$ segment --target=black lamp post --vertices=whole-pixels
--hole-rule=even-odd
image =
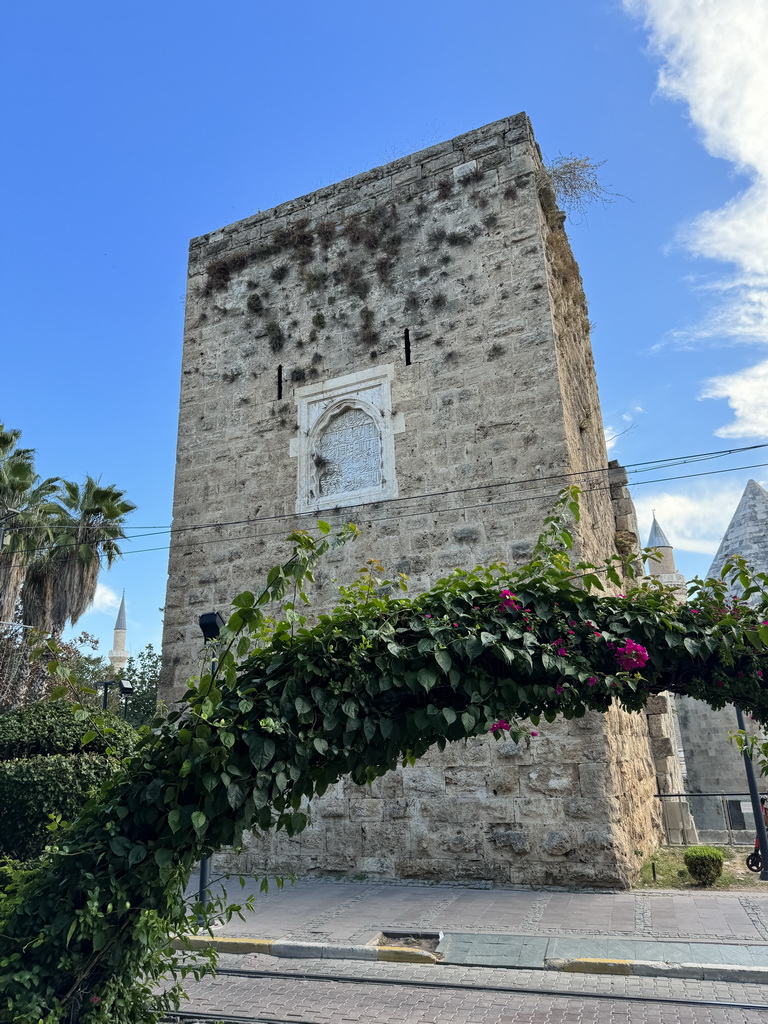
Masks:
[[[762,866],[759,880],[768,881],[768,835],[760,801],[755,771],[753,763],[747,747],[745,745],[743,755],[751,802],[756,828],[759,849]],[[736,704],[735,707],[739,731],[746,732],[743,710]]]
[[[117,686],[121,695],[126,697],[131,695],[134,691],[133,685],[129,682],[125,680],[104,680],[96,683],[96,687],[103,687],[102,702],[102,709],[106,711],[108,703],[108,692],[110,687]],[[127,701],[124,708],[124,718],[127,705]]]
[[[199,616],[199,626],[203,634],[205,645],[217,639],[223,626],[226,622],[219,612],[209,612]],[[208,906],[208,888],[210,880],[210,871],[211,857],[203,857],[200,862],[199,881],[199,901],[205,913]],[[212,649],[211,660],[211,675],[215,674],[218,664],[217,650],[214,644]],[[199,919],[199,924],[203,924],[202,914]]]

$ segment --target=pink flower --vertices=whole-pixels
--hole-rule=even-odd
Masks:
[[[431,618],[432,616],[431,614],[427,614],[426,613],[425,618]]]
[[[622,647],[618,648],[615,652],[615,656],[620,668],[628,671],[641,668],[648,662],[648,653],[646,649],[632,640],[628,638]]]
[[[554,688],[557,694],[561,694],[564,692],[564,688],[562,685],[558,685]]]
[[[538,736],[539,734],[537,731],[533,730],[530,733],[531,736],[534,737]]]
[[[757,673],[756,673],[758,677],[762,678],[763,674],[761,670],[757,670]]]
[[[493,733],[500,731],[509,731],[511,727],[506,721],[502,720],[496,722],[491,725],[490,730]]]
[[[567,655],[567,651],[564,647],[560,647],[556,652],[558,656],[565,656]]]
[[[454,627],[458,627],[459,624],[455,622],[451,624]]]
[[[592,676],[590,676],[587,681],[589,686],[593,686],[597,684],[598,681],[596,677]]]
[[[697,614],[699,613],[698,609],[692,609],[694,608],[690,609],[690,610],[692,614]]]
[[[91,1004],[95,1005],[99,1003],[100,1001],[100,997],[93,995],[90,1000]]]

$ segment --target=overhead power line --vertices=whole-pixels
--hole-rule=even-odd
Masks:
[[[612,467],[604,466],[595,469],[566,473],[560,473],[473,485],[468,487],[420,493],[396,498],[381,499],[390,507],[394,503],[403,503],[485,490],[544,483],[554,480],[566,481],[612,472]],[[143,537],[149,537],[186,532],[202,529],[210,529],[267,522],[275,522],[317,516],[313,513],[295,513],[250,517],[243,519],[201,523],[178,526],[123,526],[124,539],[134,540]],[[711,460],[745,452],[768,447],[768,442],[760,444],[627,464],[623,467],[629,476],[668,469],[676,466]],[[660,478],[650,481],[633,481],[631,486],[640,486],[647,483],[663,482],[725,472],[737,472],[745,469],[762,468],[767,464],[755,464],[731,469]],[[25,529],[34,530],[34,526],[19,524],[15,532]],[[129,530],[140,530],[148,532],[128,534]],[[67,526],[63,525],[52,529],[68,530]]]

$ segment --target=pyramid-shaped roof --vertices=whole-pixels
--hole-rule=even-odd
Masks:
[[[115,626],[115,630],[126,630],[126,617],[124,593],[123,593],[120,606]]]
[[[650,548],[658,548],[667,547],[671,548],[672,546],[659,525],[654,513],[652,525],[647,544],[646,546]]]
[[[751,479],[747,485],[737,508],[722,540],[709,570],[708,576],[718,576],[726,559],[734,554],[746,559],[755,571],[768,573],[768,492],[755,481]]]

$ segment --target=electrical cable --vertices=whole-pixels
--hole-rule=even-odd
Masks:
[[[550,480],[568,480],[612,471],[612,467],[606,466],[584,471],[567,472],[474,485],[468,487],[420,493],[399,498],[385,499],[388,503],[404,501],[420,501],[427,498],[464,493],[485,489],[518,486],[530,483],[541,483]],[[635,473],[643,473],[727,456],[747,451],[768,447],[767,443],[676,457],[672,457],[631,464],[623,467],[628,473],[633,466],[650,468],[632,470]],[[123,530],[137,530],[156,531],[143,534],[133,534],[133,539],[143,536],[158,536],[164,533],[180,532],[197,529],[204,529],[258,522],[275,521],[306,516],[312,513],[289,513],[285,515],[267,516],[215,523],[192,524],[188,526],[125,526]],[[712,472],[735,472],[741,469],[758,468],[766,464],[758,464],[753,466],[737,467],[732,470],[721,470]],[[34,525],[19,524],[13,531],[18,532],[24,529],[35,530]],[[665,480],[686,479],[687,475],[677,477],[661,478]],[[58,527],[54,524],[53,529],[69,529],[66,525]],[[636,486],[646,482],[641,480]]]

